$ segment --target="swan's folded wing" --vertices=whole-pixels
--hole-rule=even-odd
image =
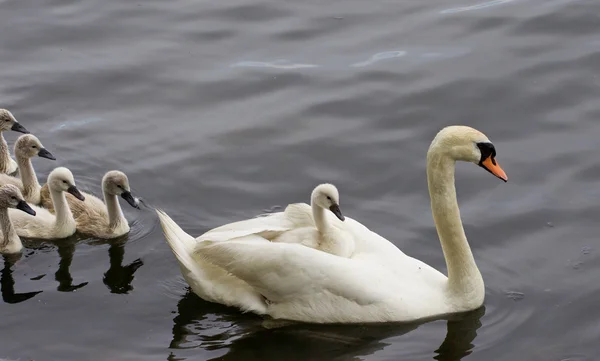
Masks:
[[[309,227],[315,227],[312,209],[308,204],[304,203],[296,203],[292,204],[289,204],[284,211],[284,215],[286,219],[290,221],[296,228]],[[336,220],[338,218],[334,217]]]
[[[260,235],[269,239],[274,236],[291,229],[294,225],[287,220],[283,212],[279,212],[264,216],[226,224],[210,230],[195,239],[197,242],[208,241],[217,242],[228,241],[251,235]]]
[[[374,303],[384,298],[382,292],[388,288],[380,284],[384,278],[379,266],[336,256],[296,244],[255,242],[251,236],[230,242],[205,242],[196,249],[197,255],[209,262],[224,269],[249,284],[268,299],[274,302],[283,302],[296,298],[309,298],[320,297],[326,294],[336,295],[363,306]]]

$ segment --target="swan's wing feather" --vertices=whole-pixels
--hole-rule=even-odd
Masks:
[[[207,240],[215,242],[232,240],[238,238],[255,234],[259,234],[268,239],[272,238],[281,233],[289,230],[293,228],[293,224],[287,220],[283,212],[278,212],[270,215],[226,224],[210,230],[195,239],[199,242]]]
[[[305,203],[296,203],[292,204],[289,204],[284,211],[284,215],[296,228],[311,227],[315,227],[313,215],[311,207]],[[335,218],[337,221],[337,217],[332,217]]]
[[[305,298],[321,297],[325,294],[336,295],[361,305],[365,305],[377,302],[383,298],[382,291],[386,289],[379,284],[383,278],[375,265],[336,256],[297,244],[262,242],[255,242],[256,235],[229,242],[204,242],[196,249],[197,255],[245,281],[270,300],[276,302],[284,302],[296,298]]]

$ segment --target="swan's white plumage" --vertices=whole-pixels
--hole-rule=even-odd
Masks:
[[[457,204],[454,186],[454,162],[458,160],[477,163],[484,158],[477,145],[490,142],[485,135],[469,127],[453,126],[441,130],[431,144],[428,154],[428,182],[434,219],[448,268],[448,277],[421,261],[406,255],[393,244],[350,217],[341,222],[332,214],[326,213],[327,220],[334,226],[352,234],[355,240],[355,251],[351,258],[339,257],[297,244],[269,242],[269,237],[293,228],[298,224],[309,225],[312,221],[311,207],[305,204],[291,205],[284,211],[215,228],[195,239],[186,233],[163,212],[157,211],[167,240],[176,255],[183,273],[194,292],[204,299],[277,318],[316,323],[348,323],[413,321],[479,308],[483,302],[485,291],[483,282],[464,234]]]
[[[237,307],[244,311],[250,311],[260,314],[266,314],[266,305],[262,296],[245,282],[220,268],[204,261],[194,254],[194,249],[196,245],[196,240],[185,232],[165,213],[157,210],[166,239],[179,264],[183,277],[195,293],[205,300]]]

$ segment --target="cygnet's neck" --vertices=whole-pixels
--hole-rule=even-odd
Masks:
[[[20,239],[15,230],[9,217],[9,213],[7,208],[0,208],[0,225],[2,232],[2,244],[0,245],[0,249],[6,252],[15,251],[22,249],[22,244]]]
[[[23,156],[16,152],[16,156],[19,173],[23,186],[23,194],[27,200],[38,197],[33,197],[36,193],[40,194],[40,185],[37,178],[36,174],[32,165],[31,158]]]
[[[55,190],[49,188],[50,192],[50,196],[54,206],[56,218],[56,225],[57,229],[63,229],[67,228],[75,227],[75,221],[73,216],[68,205],[64,192]]]
[[[452,295],[458,296],[477,304],[483,301],[485,292],[483,280],[476,264],[465,234],[462,223],[456,195],[454,174],[455,168],[455,160],[450,157],[441,146],[432,146],[427,155],[427,176],[433,217],[446,261],[448,272],[448,289]]]
[[[118,200],[117,195],[112,194],[103,189],[103,192],[108,214],[108,218],[110,230],[114,230],[121,226],[126,221],[123,214]]]
[[[11,164],[11,159],[9,150],[8,145],[3,136],[3,132],[1,130],[0,133],[0,172],[5,173],[9,171]]]
[[[317,204],[315,199],[311,199],[311,204],[314,222],[317,229],[322,234],[330,230],[330,226],[326,219],[325,209]]]

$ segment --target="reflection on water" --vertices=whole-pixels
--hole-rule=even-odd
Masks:
[[[142,260],[138,258],[129,264],[124,266],[122,265],[125,253],[125,245],[128,239],[127,235],[108,241],[110,245],[108,252],[110,263],[110,267],[104,274],[103,281],[112,293],[121,294],[126,294],[133,290],[132,282],[134,278],[134,274],[143,264]]]
[[[17,254],[3,255],[4,262],[4,266],[0,274],[0,281],[2,298],[5,303],[14,304],[29,300],[43,291],[37,291],[22,293],[15,293],[15,282],[13,276],[13,267],[21,257],[21,253]]]
[[[73,285],[73,279],[70,270],[71,264],[73,260],[73,256],[75,252],[75,247],[78,240],[74,237],[70,237],[70,238],[62,240],[57,245],[57,251],[60,258],[58,270],[55,273],[55,280],[59,283],[57,290],[61,292],[72,292],[85,286],[89,283],[85,282]]]
[[[133,290],[132,284],[135,272],[143,265],[143,261],[138,258],[129,264],[123,265],[126,244],[128,240],[128,235],[110,240],[99,240],[88,243],[93,246],[98,246],[106,244],[110,245],[108,249],[109,268],[103,275],[102,281],[113,294],[126,294]],[[26,247],[38,252],[48,252],[55,247],[59,257],[58,268],[55,273],[55,280],[59,285],[55,288],[60,292],[73,292],[88,285],[88,280],[74,285],[71,267],[77,245],[83,239],[79,236],[75,236],[53,242],[38,240],[24,240]],[[1,274],[2,294],[5,302],[10,303],[22,302],[43,291],[20,294],[14,294],[13,268],[16,268],[23,253],[12,255],[4,255],[4,267]],[[47,274],[41,274],[30,279],[36,281],[44,279]]]
[[[458,316],[447,321],[447,333],[443,342],[436,351],[437,355],[433,358],[439,361],[449,361],[460,360],[464,357],[470,355],[474,346],[473,343],[477,335],[477,330],[482,326],[481,319],[485,314],[485,305],[478,309]]]
[[[253,315],[241,315],[237,310],[201,300],[189,290],[179,301],[172,331],[173,337],[169,347],[172,351],[168,360],[177,360],[177,349],[227,350],[226,354],[210,359],[215,360],[322,360],[353,359],[374,354],[389,345],[388,339],[403,335],[419,327],[420,323],[372,325],[315,325],[283,322],[263,319]],[[436,351],[434,359],[441,361],[457,361],[470,354],[478,331],[482,324],[480,319],[485,315],[485,306],[477,310],[463,314],[455,315],[448,319],[446,337]]]

